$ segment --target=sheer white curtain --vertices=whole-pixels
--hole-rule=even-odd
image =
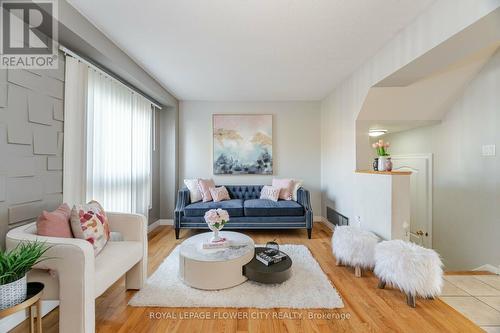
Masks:
[[[87,112],[86,107],[88,66],[72,57],[66,57],[65,74],[64,122],[64,131],[65,135],[64,139],[63,182],[63,200],[71,205],[85,202],[86,196],[86,132]]]
[[[152,110],[151,103],[140,95],[134,93],[117,81],[89,67],[88,71],[87,120],[87,129],[86,194],[87,200],[94,199],[100,202],[106,210],[124,212],[138,213],[147,217],[151,201],[151,166]]]

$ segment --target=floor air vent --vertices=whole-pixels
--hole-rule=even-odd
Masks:
[[[349,218],[341,214],[332,208],[327,206],[326,210],[327,214],[327,220],[331,223],[335,225],[347,225],[349,224],[348,219]]]

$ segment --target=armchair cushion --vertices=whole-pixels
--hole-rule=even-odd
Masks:
[[[264,199],[254,199],[250,200],[246,200],[244,203],[244,210],[245,216],[300,216],[304,215],[304,209],[301,205],[294,201],[287,200],[283,200],[275,201]]]
[[[211,209],[215,209],[220,208],[225,210],[229,212],[230,217],[238,217],[243,216],[243,201],[240,199],[233,199],[219,202],[212,202],[214,201],[206,202],[199,202],[188,205],[184,208],[184,212],[185,216],[190,217],[197,217],[204,216],[205,212]]]
[[[143,258],[143,250],[142,243],[138,241],[121,241],[117,242],[111,241],[106,244],[103,250],[99,253],[95,259],[95,297],[99,296],[116,281],[128,271]]]

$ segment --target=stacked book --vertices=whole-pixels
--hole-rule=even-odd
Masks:
[[[268,266],[278,263],[286,259],[287,255],[282,252],[278,251],[274,249],[268,249],[256,254],[256,259],[265,265]]]
[[[229,247],[229,242],[226,238],[222,238],[218,241],[212,241],[208,240],[208,241],[203,243],[202,245],[203,249],[217,249]]]

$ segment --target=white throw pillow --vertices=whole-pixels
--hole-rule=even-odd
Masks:
[[[297,201],[297,193],[299,188],[302,187],[303,182],[302,180],[294,179],[294,187],[292,193],[292,199],[293,201]]]
[[[279,196],[280,192],[281,189],[276,187],[268,186],[267,185],[262,188],[261,193],[260,199],[266,199],[274,201],[278,201]]]
[[[194,179],[184,179],[184,183],[188,189],[190,193],[190,199],[191,203],[194,203],[202,200],[202,195],[199,189],[198,184],[198,178]]]

